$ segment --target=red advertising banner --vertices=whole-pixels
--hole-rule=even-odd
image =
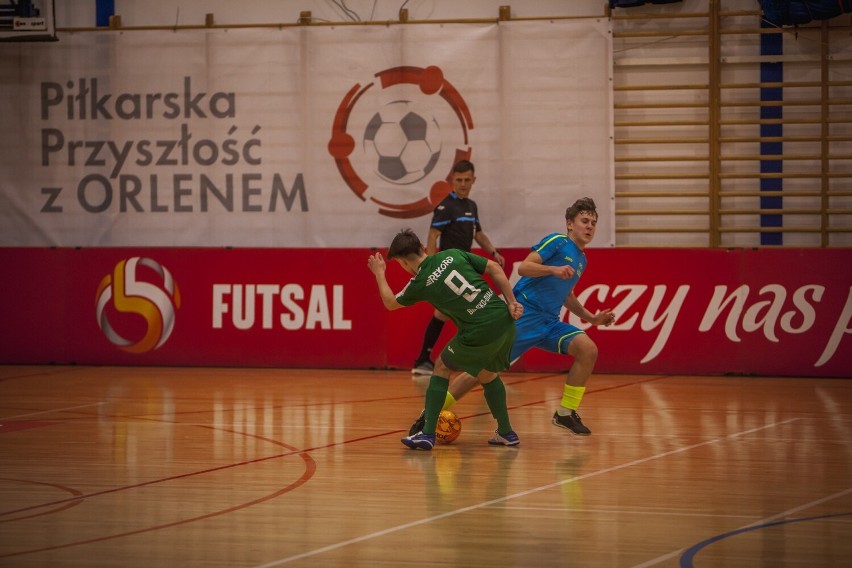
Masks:
[[[313,368],[408,368],[417,354],[432,308],[425,304],[393,312],[384,310],[366,262],[370,249],[57,248],[0,248],[0,261],[5,268],[0,288],[0,363],[62,363],[130,365],[269,366]],[[574,292],[590,311],[612,307],[618,318],[613,326],[586,330],[600,347],[596,372],[852,377],[852,249],[769,249],[747,250],[671,249],[588,249],[589,266]],[[570,368],[571,358],[532,350],[512,369],[522,371],[556,371]],[[392,262],[388,274],[395,291],[403,286],[409,277]],[[527,250],[501,250],[511,264],[523,259]],[[453,325],[446,325],[438,349],[453,332]]]

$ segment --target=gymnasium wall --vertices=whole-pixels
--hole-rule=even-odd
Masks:
[[[426,305],[388,314],[381,306],[365,258],[374,249],[382,250],[396,231],[408,226],[425,235],[432,206],[448,191],[447,175],[454,160],[469,156],[477,165],[476,197],[487,233],[513,264],[544,234],[564,230],[563,210],[576,198],[588,194],[598,201],[601,218],[588,269],[576,291],[590,309],[612,307],[618,315],[616,326],[589,331],[601,349],[598,372],[852,376],[850,248],[694,249],[694,237],[662,232],[654,240],[628,239],[652,248],[617,248],[611,21],[593,17],[580,19],[440,24],[426,26],[376,25],[63,32],[57,44],[0,44],[0,170],[0,262],[6,269],[0,284],[0,362],[147,365],[227,365],[347,368],[405,368],[411,365],[431,310]],[[151,3],[115,2],[127,25],[162,25],[165,12]],[[527,2],[513,9],[513,16],[568,15],[566,9],[591,11],[591,3]],[[551,371],[567,368],[566,359],[534,351],[523,358],[516,370]],[[665,226],[671,215],[629,216],[629,236]],[[83,25],[83,2],[58,6],[58,26]],[[446,3],[411,2],[412,18],[448,17]],[[495,17],[499,5],[471,1],[457,17]],[[340,20],[330,3],[311,2],[315,17]],[[235,12],[213,6],[218,21],[241,24]],[[391,266],[392,284],[401,288],[406,276]],[[379,13],[399,8],[379,1]],[[350,1],[362,16],[369,6]]]

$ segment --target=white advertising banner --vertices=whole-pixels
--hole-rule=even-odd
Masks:
[[[608,20],[369,26],[310,26],[275,29],[139,31],[60,34],[58,43],[0,44],[0,246],[87,246],[279,247],[292,248],[386,246],[398,229],[410,227],[425,237],[432,209],[451,189],[447,181],[454,161],[467,157],[475,163],[477,180],[471,195],[479,205],[482,224],[498,247],[529,247],[548,232],[564,230],[564,209],[580,196],[594,197],[600,214],[596,246],[614,245],[612,152],[611,37]]]

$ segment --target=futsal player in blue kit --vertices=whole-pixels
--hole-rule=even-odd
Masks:
[[[524,308],[523,314],[516,322],[517,331],[510,358],[513,363],[533,347],[548,351],[572,356],[574,360],[564,384],[562,401],[552,418],[553,424],[579,435],[588,435],[592,432],[582,422],[577,412],[596,361],[599,349],[582,329],[561,321],[560,314],[563,306],[576,316],[594,325],[611,325],[616,319],[611,309],[605,309],[593,314],[584,307],[572,292],[587,266],[585,247],[594,239],[598,217],[594,200],[585,197],[578,200],[566,210],[566,234],[551,233],[534,246],[519,268],[520,279],[512,291]],[[449,408],[479,383],[464,372],[452,380],[443,409]],[[411,428],[417,432],[423,415]]]

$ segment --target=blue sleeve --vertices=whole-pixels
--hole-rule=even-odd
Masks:
[[[430,227],[443,231],[452,221],[449,208],[440,204],[434,209]]]
[[[542,258],[543,263],[547,264],[547,261],[560,253],[564,241],[567,237],[558,233],[554,233],[543,238],[536,246],[532,247]]]

